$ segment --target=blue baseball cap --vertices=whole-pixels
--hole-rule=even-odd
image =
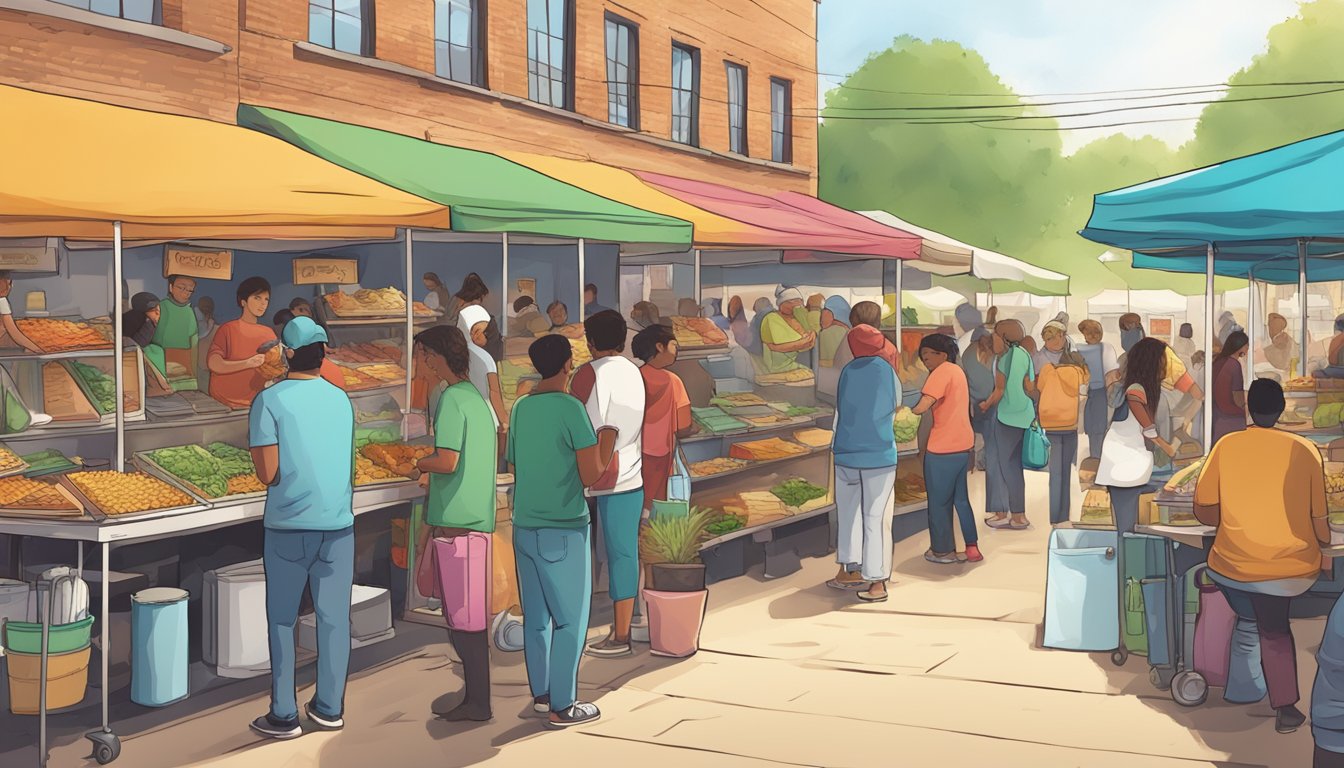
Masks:
[[[283,328],[281,337],[285,346],[292,349],[298,349],[318,342],[325,343],[329,341],[326,331],[313,320],[305,316],[298,316],[288,322]]]

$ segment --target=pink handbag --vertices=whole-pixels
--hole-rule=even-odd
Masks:
[[[1199,596],[1199,609],[1195,627],[1193,669],[1203,676],[1210,687],[1226,687],[1230,660],[1230,648],[1237,617],[1220,588],[1208,577],[1207,568],[1201,568],[1195,578]]]
[[[467,632],[485,631],[489,626],[493,574],[491,552],[491,534],[472,532],[455,538],[435,538],[430,542],[438,578],[439,593],[446,622],[450,629]]]

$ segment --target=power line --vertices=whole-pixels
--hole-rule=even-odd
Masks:
[[[1032,94],[1012,94],[981,92],[937,92],[893,90],[849,85],[843,82],[838,83],[833,90],[843,89],[895,95],[927,96],[957,98],[962,97],[987,97],[1050,98],[1064,96],[1099,96],[1157,91],[1180,91],[1196,89],[1221,89],[1332,85],[1344,84],[1344,80],[1318,80],[1316,81],[1294,81],[1247,83],[1221,83],[1110,90],[1042,93]],[[819,76],[846,79],[854,75],[827,75],[813,72]]]
[[[992,124],[968,123],[984,129],[1007,131],[1066,131],[1100,129],[1161,123],[1184,122],[1199,120],[1199,115],[1190,117],[1153,119],[1115,122],[1102,124],[1075,126],[1059,126],[1049,127],[1045,126],[1029,127],[998,126]]]

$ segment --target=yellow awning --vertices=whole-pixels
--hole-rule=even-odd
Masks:
[[[310,155],[281,140],[232,125],[125,108],[0,85],[0,220],[0,237],[60,236],[81,239],[110,240],[113,221],[122,221],[124,239],[205,239],[209,238],[298,239],[391,237],[398,227],[449,228],[448,207],[405,193]]]
[[[630,171],[596,162],[566,159],[523,152],[502,151],[496,154],[565,183],[634,207],[691,222],[693,226],[695,245],[702,247],[757,247],[772,242],[769,231],[727,218],[686,203],[647,184]]]

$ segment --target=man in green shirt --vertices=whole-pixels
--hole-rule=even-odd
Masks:
[[[804,308],[803,296],[797,289],[781,287],[776,293],[779,311],[768,313],[761,324],[762,360],[767,373],[783,373],[801,367],[797,362],[798,352],[812,349],[815,344],[815,333],[805,329],[795,316]]]
[[[495,524],[497,433],[490,407],[469,379],[470,355],[465,337],[456,326],[436,326],[417,334],[413,343],[430,372],[447,386],[438,401],[434,435],[435,452],[419,461],[418,469],[428,475],[428,497],[426,505],[426,534],[432,530],[435,541],[449,540],[457,552],[466,552],[464,580],[459,584],[442,583],[445,613],[450,629],[450,639],[462,662],[465,680],[465,697],[454,709],[434,713],[446,721],[487,721],[491,719],[489,645],[486,627],[454,627],[449,605],[484,606],[487,614],[493,578],[489,549]],[[484,557],[472,556],[483,547]],[[430,554],[422,547],[422,557]]]
[[[195,371],[196,352],[198,341],[198,323],[196,313],[190,302],[196,288],[196,280],[190,277],[176,275],[168,277],[168,297],[159,304],[160,318],[152,341],[164,350],[165,361],[183,366],[186,370],[186,376],[173,377],[170,372],[165,371],[174,390],[194,390],[198,388]]]
[[[531,394],[515,402],[505,452],[516,477],[513,506],[514,542],[524,627],[524,655],[536,712],[549,712],[549,727],[564,728],[597,720],[601,714],[595,705],[577,700],[577,672],[586,637],[592,593],[590,521],[583,490],[595,484],[613,459],[617,432],[609,427],[595,434],[583,403],[565,391],[574,365],[568,339],[552,333],[530,344],[529,359],[543,379]]]

